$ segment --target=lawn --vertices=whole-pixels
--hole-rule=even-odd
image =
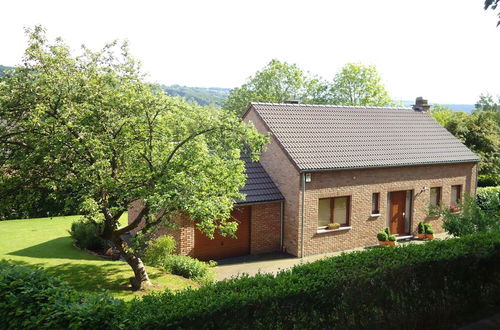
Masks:
[[[0,259],[7,259],[22,264],[42,267],[55,276],[59,276],[76,288],[81,291],[100,292],[106,291],[113,296],[127,300],[145,293],[131,291],[129,287],[129,278],[133,276],[131,268],[124,262],[106,260],[92,255],[73,246],[73,242],[68,233],[71,223],[79,218],[78,216],[0,221]],[[194,282],[178,276],[169,274],[148,266],[148,273],[154,285],[153,289],[167,289],[176,290],[197,286]]]

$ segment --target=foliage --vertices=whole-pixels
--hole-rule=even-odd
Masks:
[[[445,107],[439,106],[431,110],[432,116],[452,134],[480,157],[479,170],[479,177],[481,186],[487,183],[495,185],[500,184],[500,123],[498,120],[500,111],[498,105],[490,104],[488,100],[492,97],[482,95],[480,100],[476,105],[476,109],[470,114],[463,112],[455,112]]]
[[[440,216],[442,212],[441,207],[442,206],[436,205],[431,204],[428,208],[428,216],[431,217],[436,217]]]
[[[458,237],[478,233],[485,233],[500,230],[500,214],[498,211],[498,205],[496,209],[482,209],[474,199],[469,196],[465,196],[461,212],[453,212],[450,210],[446,210],[443,212],[444,216],[443,221],[443,228],[450,234]]]
[[[425,228],[423,223],[421,222],[419,222],[418,225],[418,234],[424,234],[425,232]]]
[[[424,233],[427,234],[434,234],[434,232],[432,228],[432,225],[429,223],[425,223],[424,226]]]
[[[228,234],[236,232],[236,222],[228,221],[235,199],[243,198],[239,190],[245,183],[244,164],[239,155],[243,149],[256,161],[268,140],[267,136],[260,135],[252,125],[243,123],[236,117],[217,109],[186,104],[178,99],[167,96],[156,87],[144,82],[138,63],[128,54],[127,46],[108,45],[98,53],[84,48],[82,56],[73,56],[68,47],[59,39],[53,43],[48,42],[41,27],[29,31],[29,44],[24,57],[24,65],[7,73],[0,81],[0,178],[16,178],[0,184],[0,196],[14,194],[21,198],[30,193],[23,185],[34,181],[54,192],[73,191],[63,199],[78,202],[82,213],[89,218],[101,217],[104,222],[103,238],[112,240],[122,255],[141,278],[135,278],[140,283],[148,281],[142,262],[121,239],[121,235],[137,227],[143,218],[145,222],[144,231],[153,230],[156,225],[169,223],[174,212],[181,212],[200,222],[199,229],[211,237],[217,229]],[[143,200],[144,208],[129,225],[118,229],[118,220],[135,200]]]
[[[165,258],[175,252],[176,244],[175,240],[172,236],[168,235],[164,235],[153,240],[149,242],[149,243],[145,250],[144,257],[144,262],[149,265],[156,266],[162,266],[165,262]]]
[[[487,187],[496,186],[500,185],[500,176],[494,174],[488,173],[486,174],[482,174],[478,175],[478,181],[477,186],[480,187]]]
[[[394,235],[389,235],[388,237],[388,241],[395,242],[396,240],[396,236]]]
[[[385,231],[382,231],[378,233],[377,236],[378,241],[384,242],[387,241],[389,236]]]
[[[336,74],[331,85],[329,90],[330,94],[330,103],[341,105],[360,106],[387,106],[393,103],[387,91],[381,81],[381,78],[374,65],[364,65],[360,63],[347,63],[342,68],[340,72]]]
[[[0,261],[0,315],[2,315],[2,322],[0,328],[15,329],[58,329],[69,328],[73,329],[82,328],[108,328],[112,329],[121,328],[123,320],[119,316],[125,312],[125,303],[121,300],[112,298],[106,295],[100,294],[85,295],[78,292],[57,277],[52,276],[40,269],[12,264],[5,261]]]
[[[0,286],[0,312],[4,326],[12,328],[77,328],[81,327],[143,329],[183,328],[196,329],[250,328],[255,329],[284,328],[378,329],[391,324],[391,328],[420,329],[454,328],[492,314],[500,304],[500,264],[497,259],[500,252],[500,232],[485,234],[477,234],[464,238],[439,241],[390,249],[374,249],[351,253],[298,266],[276,274],[259,274],[254,277],[243,276],[207,285],[195,290],[188,290],[177,293],[166,291],[160,294],[154,294],[126,303],[101,295],[84,296],[76,292],[57,279],[41,271],[0,263]],[[447,312],[443,313],[443,304]]]
[[[389,237],[391,235],[390,228],[388,227],[385,228],[385,232]]]
[[[191,87],[176,85],[164,86],[166,85],[161,85],[160,88],[170,95],[173,96],[178,96],[184,99],[189,102],[194,102],[201,106],[209,106],[209,105],[221,107],[229,95],[231,89],[225,88],[220,88],[212,87],[214,88]]]
[[[79,247],[92,250],[102,250],[106,245],[105,241],[101,237],[103,229],[103,224],[92,221],[88,219],[81,219],[71,224],[71,228],[68,232]]]
[[[231,90],[230,94],[223,106],[224,109],[232,113],[239,115],[245,111],[250,102],[267,102],[282,103],[287,100],[300,100],[304,103],[316,103],[320,97],[321,91],[324,87],[320,82],[318,78],[307,76],[297,65],[272,59],[264,68],[257,72],[251,77],[240,87]]]
[[[454,328],[492,313],[500,302],[500,266],[498,260],[500,233],[493,233],[465,238],[448,240],[388,249],[376,249],[348,254],[299,266],[275,275],[265,274],[222,281],[196,290],[173,294],[168,292],[148,296],[133,302],[130,310],[142,317],[131,319],[130,328],[233,328],[236,324],[238,328],[267,329],[271,328],[362,329],[376,329],[390,327],[396,329],[431,329]],[[443,304],[447,307],[443,314]]]
[[[477,189],[476,198],[476,202],[479,207],[484,211],[488,213],[493,216],[496,214],[500,214],[500,185],[495,187],[486,187]]]
[[[212,267],[217,264],[213,262],[203,262],[196,259],[188,256],[178,255],[169,255],[164,259],[164,263],[162,266],[166,271],[176,275],[182,276],[186,278],[192,279],[199,283],[204,284],[209,283],[213,281],[215,277],[215,273]]]

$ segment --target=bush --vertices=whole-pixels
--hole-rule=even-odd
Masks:
[[[419,222],[418,225],[418,234],[425,234],[425,227],[423,223],[421,222]]]
[[[386,232],[384,231],[382,231],[378,233],[377,236],[378,241],[384,242],[388,240],[388,236]]]
[[[102,223],[96,223],[87,219],[83,219],[72,223],[69,233],[74,240],[80,248],[84,248],[97,251],[105,248],[106,244],[104,240],[99,236],[102,232],[103,228]]]
[[[200,283],[205,284],[213,281],[215,276],[213,269],[210,269],[214,266],[213,262],[203,262],[196,259],[188,256],[174,255],[168,255],[165,259],[163,266],[164,269],[169,272],[176,275],[182,276],[186,278],[192,279]]]
[[[389,327],[395,329],[443,329],[454,328],[497,312],[500,305],[500,233],[490,233],[463,238],[429,242],[421,245],[412,245],[390,249],[374,249],[352,253],[299,266],[276,275],[266,274],[227,280],[204,286],[197,290],[190,290],[177,293],[167,292],[144,296],[142,300],[133,300],[129,310],[140,317],[129,317],[131,328],[160,328],[219,329],[232,328],[255,329],[281,328],[354,329],[377,329]]]
[[[145,250],[144,255],[144,262],[148,265],[162,267],[165,263],[166,257],[174,252],[176,248],[176,243],[174,238],[170,235],[166,235],[157,238],[149,242],[149,244]]]
[[[394,235],[389,235],[388,238],[389,241],[395,242],[396,240],[396,236]]]
[[[496,214],[500,214],[500,185],[495,187],[491,187],[479,188],[477,190],[476,202],[481,209],[489,213]]]
[[[125,312],[125,302],[102,294],[93,294],[85,295],[78,292],[56,277],[49,275],[41,269],[17,265],[4,261],[0,261],[0,312],[2,322],[0,324],[0,329],[59,329],[70,328],[74,329],[81,328],[120,328],[122,320],[115,317]]]
[[[424,233],[427,234],[434,234],[434,232],[432,228],[432,225],[430,223],[427,223],[423,224],[424,229]]]
[[[500,185],[500,178],[498,175],[492,174],[482,174],[478,176],[478,187],[483,187],[496,186]]]
[[[478,233],[485,233],[500,230],[500,213],[489,210],[483,210],[474,199],[469,196],[465,196],[461,212],[457,213],[446,210],[444,213],[443,224],[443,228],[450,234],[458,237]]]
[[[387,236],[390,236],[391,234],[389,227],[386,227],[385,230],[385,234],[386,232]]]

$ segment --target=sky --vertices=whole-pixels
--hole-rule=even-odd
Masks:
[[[390,95],[396,100],[411,100],[420,95],[434,103],[475,103],[481,93],[500,94],[498,79],[500,75],[500,28],[496,27],[497,18],[494,11],[483,11],[483,0],[393,0],[368,0],[346,1],[332,0],[282,1],[278,0],[226,1],[211,0],[153,1],[116,1],[112,0],[60,1],[53,0],[37,1],[18,0],[2,2],[0,6],[0,65],[20,65],[27,40],[23,28],[40,24],[47,29],[49,38],[61,37],[77,54],[82,43],[96,50],[112,40],[128,40],[132,55],[139,59],[152,82],[204,87],[238,87],[273,58],[296,64],[304,70],[330,80],[346,62],[359,62],[376,66]]]

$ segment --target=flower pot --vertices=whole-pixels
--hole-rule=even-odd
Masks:
[[[422,240],[426,238],[426,234],[420,233],[418,233],[417,236],[417,238]]]
[[[378,241],[379,243],[379,245],[386,245],[387,241]]]
[[[391,246],[395,246],[395,243],[397,242],[393,241],[388,241],[387,240],[386,245]]]
[[[425,234],[425,238],[429,240],[433,240],[434,239],[434,235],[432,234]]]
[[[327,229],[328,228],[329,230],[333,230],[338,229],[341,227],[339,225],[333,226],[328,225]]]

